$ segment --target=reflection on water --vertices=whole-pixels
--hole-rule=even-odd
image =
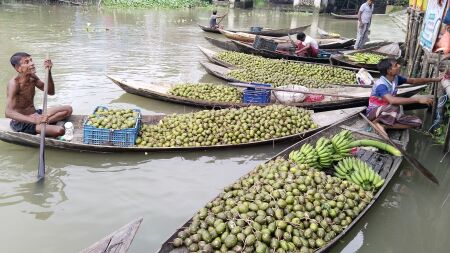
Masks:
[[[97,154],[52,150],[46,151],[47,176],[42,186],[35,184],[39,150],[0,142],[0,252],[16,253],[23,252],[77,252],[137,217],[142,216],[144,220],[129,252],[154,252],[167,237],[226,186],[287,146],[287,144],[217,151],[116,154]],[[197,27],[197,23],[207,24],[211,9],[161,10],[124,10],[71,7],[1,4],[0,12],[0,83],[5,84],[15,74],[8,60],[15,51],[28,51],[34,56],[39,76],[44,77],[42,63],[46,53],[50,53],[54,63],[53,73],[57,95],[49,97],[49,105],[72,104],[75,114],[89,114],[98,104],[141,108],[145,114],[194,112],[199,109],[151,100],[126,93],[104,76],[113,74],[131,81],[147,83],[223,82],[206,74],[198,62],[207,60],[195,46],[199,45],[214,49],[203,37],[208,36],[220,38],[220,35],[206,34]],[[442,156],[439,150],[420,134],[415,133],[408,149],[442,181],[438,187],[431,184],[407,164],[403,164],[399,173],[366,216],[330,252],[447,252],[450,245],[448,240],[450,213],[448,189],[450,185],[449,173],[450,157],[439,163]],[[232,9],[223,25],[230,28],[244,28],[257,25],[271,28],[292,27],[309,24],[353,38],[356,33],[356,22],[351,20],[336,20],[326,16],[302,16],[287,14],[278,10],[248,10]],[[371,39],[390,39],[400,41],[404,36],[388,16],[376,16],[372,25]],[[0,104],[5,104],[5,90],[0,93]],[[41,104],[42,96],[38,93],[36,103]],[[0,106],[0,115],[4,114],[4,107]]]

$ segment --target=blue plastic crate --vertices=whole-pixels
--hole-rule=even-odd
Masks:
[[[243,93],[243,102],[246,103],[250,103],[265,104],[270,102],[271,92],[272,91],[264,89],[246,88]],[[271,87],[271,85],[269,84],[251,83],[252,85],[266,87]]]
[[[331,55],[332,54],[326,51],[320,50],[319,48],[319,52],[317,57],[320,58],[330,58]]]
[[[250,30],[252,32],[261,32],[263,29],[263,27],[257,27],[259,26],[255,27],[251,27]]]
[[[258,49],[262,49],[270,51],[274,51],[277,49],[278,43],[272,40],[267,39],[263,38],[258,35],[255,38],[253,45],[254,48]]]
[[[134,146],[137,137],[140,129],[141,123],[141,114],[139,109],[133,109],[134,112],[138,112],[138,116],[134,127],[118,130],[99,128],[95,127],[91,125],[87,125],[88,118],[86,118],[83,124],[83,143],[87,144],[100,145],[111,145],[116,146],[127,147]],[[94,113],[100,108],[109,109],[108,107],[98,106],[94,111]]]

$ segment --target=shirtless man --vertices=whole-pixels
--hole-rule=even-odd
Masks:
[[[23,52],[17,52],[9,59],[12,65],[18,73],[18,74],[9,81],[7,88],[7,103],[5,112],[5,116],[12,119],[10,125],[13,130],[18,132],[22,132],[35,135],[41,133],[41,123],[53,124],[68,117],[72,114],[72,107],[68,105],[59,106],[47,109],[47,115],[42,115],[42,110],[35,108],[34,104],[35,88],[44,90],[44,82],[37,77],[34,63],[30,55]],[[46,136],[53,137],[64,135],[65,131],[64,126],[48,125],[45,132]],[[55,95],[55,88],[51,73],[52,63],[50,59],[46,59],[44,63],[45,69],[49,68],[48,91],[49,95]]]

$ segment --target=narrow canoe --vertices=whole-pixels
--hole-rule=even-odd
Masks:
[[[233,30],[226,30],[233,32],[240,32],[251,33],[251,34],[267,36],[278,37],[286,36],[289,34],[294,34],[305,31],[305,30],[311,26],[312,25],[304,25],[306,26],[295,27],[297,28],[279,29],[263,29],[262,31],[258,32],[253,32],[249,30],[245,31]],[[212,28],[198,24],[198,25],[203,31],[208,32],[216,33],[220,33],[221,32],[217,29]]]
[[[231,40],[225,40],[217,39],[205,36],[204,38],[213,45],[219,48],[229,51],[238,51],[238,49],[234,43],[233,44]]]
[[[354,45],[356,39],[350,39],[344,38],[336,39],[328,38],[326,39],[316,39],[319,45],[319,49],[345,49],[349,48]],[[253,43],[255,39],[256,35],[241,32],[237,33],[219,29],[220,32],[226,37],[232,40],[249,43]],[[277,42],[279,47],[292,47],[292,41],[296,41],[298,39],[294,38],[290,39],[286,36],[282,37],[277,37],[263,36],[263,38],[271,40]]]
[[[335,237],[329,241],[321,248],[314,251],[316,253],[326,252],[354,227],[357,222],[361,219],[374,204],[385,189],[397,171],[403,159],[401,156],[393,156],[386,154],[382,154],[366,150],[360,149],[356,155],[360,159],[370,164],[373,168],[385,181],[383,185],[374,195],[373,198],[361,212],[354,218],[350,224]],[[337,123],[299,142],[284,150],[268,161],[266,163],[280,157],[287,159],[290,152],[294,150],[298,150],[302,145],[309,143],[313,145],[319,138],[324,136],[328,137],[338,133],[344,129],[351,130],[355,139],[373,139],[380,140],[380,137],[373,133],[365,132],[369,127],[365,121],[358,115],[352,117]],[[176,230],[162,245],[157,253],[185,253],[190,252],[185,248],[174,248],[172,242],[177,237],[178,233],[188,227],[192,223],[192,218]],[[397,130],[389,133],[391,138],[405,148],[409,141],[409,130],[403,130],[401,131]],[[238,181],[245,178],[243,175]]]
[[[208,60],[215,64],[225,67],[230,68],[235,68],[237,67],[233,65],[219,59],[217,57],[218,52],[199,46],[198,47],[203,54],[208,58]],[[333,67],[341,68],[352,71],[356,73],[358,72],[360,68],[338,65],[334,65]],[[379,75],[379,71],[372,70],[368,70],[369,73],[374,77],[378,77]],[[319,63],[315,62],[307,62],[307,64],[311,64],[324,65],[330,66],[330,64]],[[305,64],[305,62],[296,61],[292,60],[286,60],[288,61],[301,64]],[[230,79],[225,79],[228,80]],[[232,80],[235,81],[237,80]]]
[[[370,89],[354,86],[338,86],[338,87],[315,89],[310,89],[310,92],[341,94],[343,95],[362,96],[359,98],[332,98],[327,96],[326,99],[320,102],[308,103],[297,103],[302,107],[306,107],[316,111],[332,110],[338,108],[348,108],[358,106],[367,106],[370,93]],[[230,82],[244,82],[233,78],[228,75],[231,69],[210,63],[201,63],[201,64],[209,74]],[[398,96],[403,97],[410,97],[427,87],[424,85],[419,86],[407,86],[399,89]],[[298,104],[290,104],[294,106]]]
[[[341,66],[347,66],[357,68],[365,68],[363,69],[378,71],[377,64],[370,64],[358,63],[351,61],[345,57],[345,54],[336,54],[331,56],[329,60],[332,65]],[[351,53],[352,54],[359,52],[367,52],[372,53],[372,52],[376,54],[383,55],[390,58],[397,58],[399,57],[395,55],[391,55],[378,52],[374,52],[375,48],[373,48],[369,49],[355,50],[351,51]]]
[[[105,253],[109,252],[120,253],[126,253],[128,250],[144,218],[138,218],[119,229],[95,243],[89,247],[81,251],[80,253]]]
[[[266,144],[272,144],[285,141],[292,141],[301,139],[310,135],[318,131],[343,119],[353,115],[363,110],[363,106],[358,108],[353,108],[330,111],[313,113],[312,117],[318,128],[291,135],[262,141],[258,141],[240,144],[226,144],[210,146],[186,147],[126,147],[99,145],[84,144],[82,139],[83,135],[83,129],[82,124],[88,115],[73,115],[67,120],[74,124],[74,138],[71,142],[58,140],[53,138],[45,138],[45,144],[46,148],[62,149],[74,151],[87,152],[99,152],[103,153],[110,152],[152,152],[187,151],[191,150],[193,151],[215,149],[222,149],[244,147]],[[10,127],[10,119],[1,118],[0,121],[0,140],[11,143],[25,146],[29,146],[39,148],[40,142],[40,137],[36,135],[32,135],[24,133],[14,132]],[[159,123],[166,115],[146,115],[142,117],[142,124],[150,124],[154,125]]]
[[[336,14],[331,12],[330,14],[334,17],[338,19],[358,19],[358,15],[344,15]]]
[[[287,51],[281,51],[279,50],[273,51],[262,49],[258,49],[254,48],[251,44],[246,44],[242,42],[237,41],[233,41],[233,42],[239,50],[239,52],[240,52],[248,54],[258,55],[263,57],[275,59],[284,59],[298,61],[318,63],[329,63],[329,57],[325,58],[310,57],[300,56],[291,53]]]
[[[213,109],[236,108],[251,106],[253,104],[241,103],[222,102],[216,101],[215,102],[170,95],[168,92],[173,85],[163,84],[159,85],[151,84],[142,84],[132,83],[116,77],[106,76],[121,88],[128,93],[132,94],[157,100],[169,102],[184,105],[200,107],[208,109]],[[324,92],[336,94],[350,94],[354,96],[361,96],[361,98],[352,98],[332,97],[326,96],[324,101],[316,102],[311,102],[291,103],[287,105],[314,110],[316,112],[331,110],[348,108],[367,105],[369,90],[361,87],[338,87],[340,88],[314,89],[318,92]],[[276,101],[268,104],[280,103]]]

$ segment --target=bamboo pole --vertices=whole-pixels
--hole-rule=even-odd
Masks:
[[[409,7],[407,13],[408,13],[407,30],[405,41],[406,42],[405,49],[405,59],[408,59],[409,55],[410,40],[411,34],[412,23],[412,19],[414,11],[415,10]]]
[[[438,104],[439,83],[437,82],[436,81],[433,85],[434,95],[434,101],[432,111],[432,116],[433,122],[436,118],[436,116]],[[439,67],[440,63],[441,55],[442,54],[438,53],[438,60],[434,67],[435,68],[434,70],[433,77],[435,78],[439,77]]]
[[[447,126],[446,135],[444,143],[444,151],[443,149],[444,153],[445,153],[449,152],[450,148],[450,116],[448,122]]]

